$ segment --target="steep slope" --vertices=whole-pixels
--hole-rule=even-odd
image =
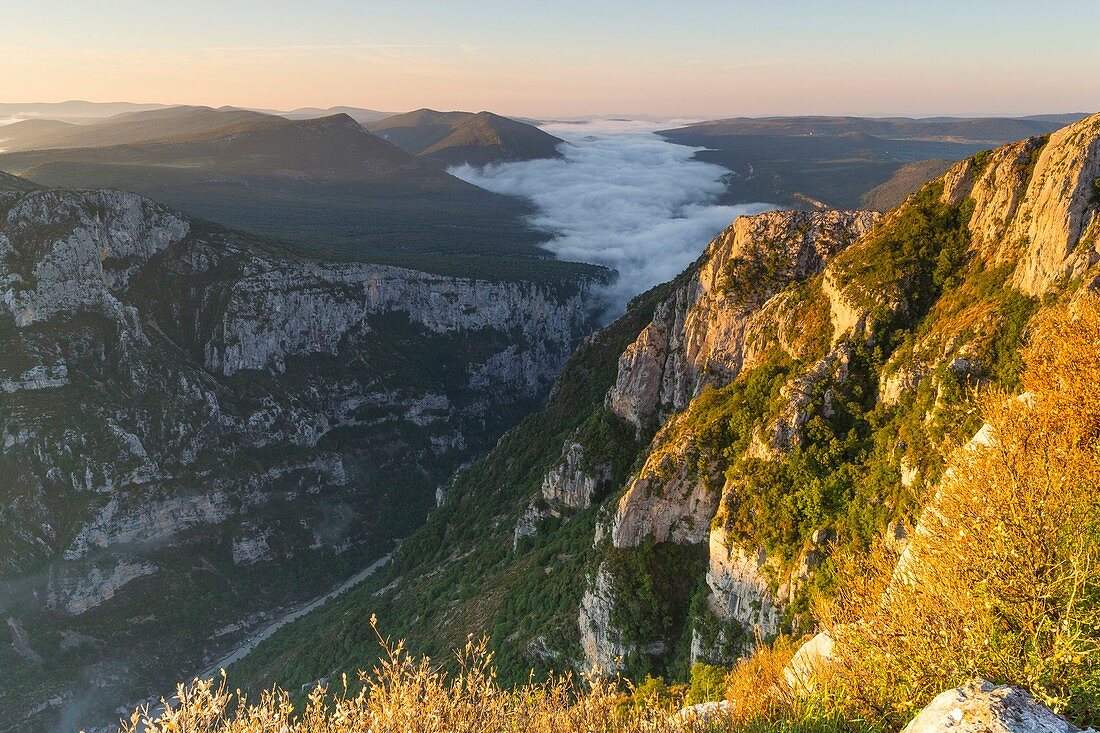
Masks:
[[[24,179],[4,173],[0,173],[0,192],[25,191],[34,190],[37,186]]]
[[[487,112],[437,112],[428,108],[384,119],[367,125],[368,129],[406,151],[442,168],[465,163],[480,165],[497,162],[560,157],[556,147],[563,141],[531,125]]]
[[[860,199],[863,208],[883,212],[891,210],[902,204],[911,193],[918,190],[931,180],[942,175],[952,166],[953,162],[940,158],[935,158],[929,160],[904,164],[896,171],[889,180],[865,192]]]
[[[114,188],[146,195],[188,213],[272,237],[299,253],[425,267],[452,274],[492,275],[506,269],[484,256],[546,258],[537,236],[522,219],[530,207],[513,199],[492,194],[441,172],[366,131],[346,114],[299,122],[265,115],[239,124],[236,111],[215,111],[214,117],[229,123],[208,131],[156,142],[106,147],[20,152],[0,155],[0,168],[44,185],[71,188]],[[528,261],[517,265],[530,271],[554,268],[552,264]]]
[[[175,677],[192,674],[284,606],[312,596],[370,563],[421,523],[441,482],[535,405],[589,324],[590,291],[607,273],[588,267],[586,275],[536,281],[475,281],[386,266],[288,258],[271,253],[262,243],[190,219],[135,195],[112,191],[0,193],[0,476],[0,611],[9,621],[15,645],[0,645],[0,730],[37,730],[64,720],[85,725],[111,717],[115,706],[167,690]]]
[[[162,109],[124,113],[88,124],[73,124],[54,120],[34,119],[0,127],[0,148],[10,152],[40,149],[88,148],[130,144],[207,134],[241,125],[266,120],[268,116],[255,112],[229,109],[217,110],[206,107],[179,106]]]
[[[278,680],[294,686],[333,671],[367,665],[376,651],[366,620],[376,612],[385,630],[440,659],[469,632],[490,634],[506,679],[523,680],[530,669],[589,668],[682,676],[691,660],[727,664],[752,648],[757,638],[814,628],[808,600],[831,593],[831,562],[836,553],[856,552],[917,514],[950,449],[978,428],[966,395],[972,386],[994,382],[1013,389],[1020,373],[1018,349],[1027,321],[1044,303],[1070,297],[1100,274],[1100,114],[1041,138],[1033,138],[964,160],[883,218],[868,212],[776,212],[737,220],[680,278],[632,306],[623,320],[591,341],[608,348],[577,352],[559,383],[556,400],[571,394],[578,374],[613,374],[588,383],[586,400],[569,404],[569,419],[555,418],[564,401],[511,433],[487,459],[460,473],[424,529],[405,542],[388,571],[348,598],[280,633],[232,672],[251,685]],[[612,344],[638,334],[613,363]]]

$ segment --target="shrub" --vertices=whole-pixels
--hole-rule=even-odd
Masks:
[[[725,679],[727,672],[725,668],[718,666],[702,663],[694,663],[690,671],[690,688],[686,698],[686,703],[690,705],[724,699],[725,695]]]

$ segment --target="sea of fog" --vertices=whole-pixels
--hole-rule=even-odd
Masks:
[[[493,192],[527,198],[537,207],[530,223],[551,237],[546,246],[561,258],[613,267],[620,275],[608,293],[611,317],[621,312],[631,297],[675,276],[702,253],[709,240],[739,216],[777,208],[769,203],[723,206],[715,203],[725,189],[720,177],[730,172],[726,168],[692,159],[698,149],[669,143],[654,132],[677,125],[676,121],[661,123],[618,120],[544,124],[542,129],[566,141],[560,148],[564,158],[475,166],[465,165],[449,169],[453,175]]]

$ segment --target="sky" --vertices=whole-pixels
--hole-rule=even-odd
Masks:
[[[333,0],[250,2],[239,0],[112,1],[0,0],[1,102],[126,101],[285,109],[307,106],[351,105],[386,111],[403,111],[425,106],[544,117],[606,113],[701,117],[780,114],[1015,114],[1100,110],[1100,46],[1094,36],[1100,24],[1100,1],[1071,0],[1039,4],[1014,0],[834,0],[830,2],[669,0]]]

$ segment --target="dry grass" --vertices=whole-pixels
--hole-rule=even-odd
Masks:
[[[709,731],[718,729],[701,721],[673,722],[664,706],[646,707],[629,695],[630,689],[614,682],[593,678],[578,682],[566,675],[508,690],[497,684],[487,643],[470,641],[458,655],[459,671],[450,676],[426,659],[415,659],[406,652],[403,644],[383,642],[384,658],[370,673],[360,673],[360,685],[349,686],[347,679],[337,691],[320,689],[311,694],[303,712],[297,714],[286,691],[276,690],[264,693],[256,703],[228,690],[224,677],[217,686],[212,679],[179,686],[176,701],[157,716],[138,710],[120,730],[124,733],[372,733],[581,733]]]

